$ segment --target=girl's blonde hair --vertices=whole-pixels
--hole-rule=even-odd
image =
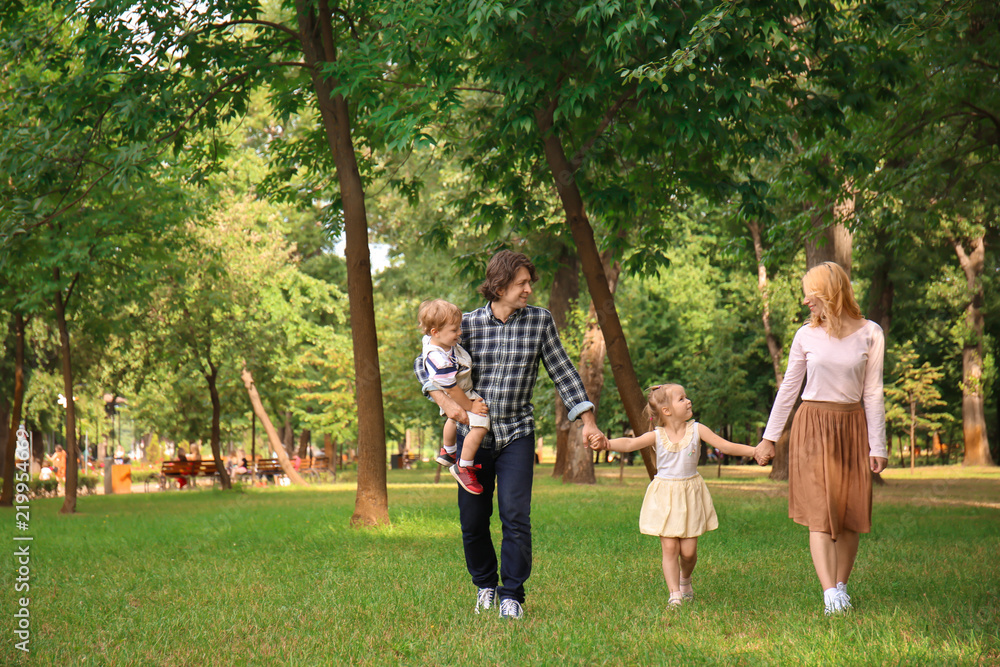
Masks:
[[[661,422],[661,408],[668,403],[672,399],[676,392],[683,389],[682,385],[674,384],[663,384],[651,386],[648,390],[647,405],[644,409],[643,413],[649,420],[652,426],[664,426]]]
[[[813,314],[810,323],[813,327],[826,325],[826,330],[831,336],[839,337],[842,319],[845,315],[854,319],[863,319],[860,309],[855,299],[850,280],[843,268],[835,262],[828,261],[818,265],[809,270],[802,279],[803,292],[807,297],[819,299],[823,306],[819,314]]]

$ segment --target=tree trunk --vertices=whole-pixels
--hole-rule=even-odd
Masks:
[[[412,429],[405,429],[404,437],[400,445],[399,453],[401,457],[400,465],[405,468],[406,461],[408,457],[413,450],[415,440],[415,436]]]
[[[337,450],[331,435],[326,433],[324,436],[324,452],[327,458],[327,465],[332,475],[334,483],[336,482],[337,472],[339,465],[339,458],[337,455]]]
[[[332,32],[332,15],[327,0],[319,0],[316,4],[319,16],[313,10],[313,3],[303,0],[296,0],[297,17],[303,53],[310,70],[329,147],[335,163],[344,217],[345,254],[347,265],[349,308],[352,332],[355,373],[355,385],[358,407],[358,474],[355,510],[350,521],[355,526],[389,523],[386,477],[386,458],[385,423],[373,298],[367,219],[363,188],[352,140],[348,103],[342,94],[332,95],[332,87],[322,70],[323,63],[336,61],[337,54]]]
[[[205,374],[210,393],[212,405],[212,417],[210,443],[214,461],[219,475],[222,489],[231,489],[231,481],[221,454],[221,429],[220,425],[221,415],[221,402],[217,385],[217,368],[209,359],[208,364],[209,372]]]
[[[4,457],[3,487],[0,493],[0,506],[13,506],[15,452],[16,446],[16,432],[21,424],[23,401],[25,389],[24,378],[24,350],[25,322],[23,316],[19,313],[15,313],[14,317],[15,339],[15,364],[14,393],[10,419],[10,428],[7,435]]]
[[[9,397],[5,395],[0,397],[0,479],[9,479],[14,471],[13,467],[6,467],[5,465],[8,449],[8,441],[11,429],[16,431],[16,426],[11,428],[11,418],[12,408]],[[0,498],[2,498],[2,490],[0,490]],[[15,439],[14,437],[16,447],[16,436]]]
[[[290,410],[284,410],[284,425],[282,435],[282,442],[285,449],[286,453],[294,453],[294,434],[292,424],[292,416]]]
[[[300,434],[298,450],[298,454],[300,458],[309,458],[309,448],[311,441],[311,430],[304,428],[303,429]]]
[[[915,468],[915,456],[916,440],[915,436],[916,418],[916,402],[911,399],[910,404],[910,425],[909,429],[910,449],[910,467],[912,473]]]
[[[598,324],[596,311],[592,301],[587,322],[587,329],[581,350],[578,369],[588,396],[595,406],[595,415],[603,392],[604,374],[604,364],[607,352],[603,334]],[[582,425],[578,423],[570,430],[567,451],[567,463],[562,483],[591,484],[596,483],[592,451],[582,439]],[[614,295],[620,273],[620,264],[612,262],[610,250],[601,255],[605,273],[608,277],[610,294]]]
[[[248,392],[255,414],[264,427],[270,444],[276,455],[282,470],[294,484],[304,484],[304,481],[297,471],[295,471],[280,441],[277,431],[269,418],[263,405],[249,369],[244,365],[241,372],[241,377]]]
[[[984,323],[982,311],[983,291],[981,279],[985,260],[985,248],[983,235],[973,240],[971,254],[967,253],[962,242],[954,242],[955,250],[967,279],[968,303],[966,310],[966,322],[967,330],[963,350],[963,396],[962,411],[965,451],[963,464],[981,466],[994,464],[990,453],[985,421],[984,399],[982,382],[983,362],[982,346]]]
[[[764,328],[766,341],[776,380],[776,386],[780,387],[783,379],[782,358],[783,353],[781,344],[772,329],[770,310],[770,300],[767,270],[763,260],[763,247],[759,223],[754,220],[748,222],[747,225],[751,233],[757,265],[758,287],[762,308],[762,320]]]
[[[77,496],[79,455],[77,446],[75,404],[74,398],[70,339],[66,317],[64,296],[61,288],[57,288],[55,299],[55,312],[60,339],[64,393],[66,400],[65,416],[66,448],[65,498],[59,513],[71,514],[75,513]],[[60,271],[56,268],[54,274],[56,284],[60,283]]]
[[[851,273],[852,253],[852,235],[842,222],[824,223],[832,206],[835,220],[843,220],[848,216],[847,207],[842,205],[828,204],[827,208],[816,213],[813,217],[812,222],[814,233],[807,236],[805,243],[807,266],[811,268],[826,261],[833,261],[840,265],[850,277]],[[848,208],[853,212],[853,201]]]
[[[869,292],[867,318],[880,325],[887,338],[890,329],[894,296],[894,283],[890,276],[893,260],[892,251],[888,246],[885,232],[877,231],[875,237],[875,251],[874,255],[877,259],[877,263],[871,277]]]
[[[546,159],[563,207],[571,233],[581,260],[581,264],[596,313],[604,337],[616,384],[631,425],[635,433],[640,434],[649,430],[642,413],[646,402],[631,360],[619,317],[594,237],[593,231],[586,214],[582,197],[573,175],[576,167],[567,159],[560,137],[554,130],[553,116],[556,104],[551,103],[547,108],[536,110],[536,119],[543,143]],[[648,447],[640,451],[650,479],[655,475],[656,469],[652,448]]]
[[[560,254],[560,262],[552,284],[549,305],[556,327],[561,335],[565,334],[568,314],[579,297],[579,262],[575,253],[564,245]],[[566,466],[567,448],[571,426],[568,416],[568,411],[557,391],[555,394],[556,457],[552,477],[562,477]]]
[[[766,341],[776,380],[776,387],[780,388],[784,375],[782,365],[783,350],[781,344],[773,331],[770,314],[770,299],[766,266],[763,260],[763,246],[760,225],[754,220],[747,223],[753,243],[757,265],[758,289],[762,306],[762,318]],[[788,480],[788,449],[790,436],[789,431],[795,412],[794,408],[779,439],[775,444],[775,453],[769,478],[776,481]],[[721,476],[722,455],[719,459],[718,476]]]

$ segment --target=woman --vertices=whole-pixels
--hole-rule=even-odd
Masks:
[[[756,455],[759,464],[771,458],[805,379],[801,405],[791,427],[789,451],[789,517],[810,529],[810,553],[823,591],[825,614],[841,613],[851,608],[847,584],[858,550],[859,534],[871,531],[871,474],[881,472],[887,464],[883,383],[884,335],[879,325],[862,317],[846,272],[836,263],[826,262],[808,271],[803,279],[804,304],[810,308],[811,321],[798,330],[791,346],[787,368]]]

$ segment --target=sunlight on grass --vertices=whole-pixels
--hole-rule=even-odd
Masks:
[[[32,502],[32,655],[24,658],[9,640],[0,652],[0,664],[90,665],[567,664],[762,664],[785,665],[861,664],[952,665],[1000,664],[1000,511],[977,504],[997,500],[1000,478],[993,471],[921,470],[917,479],[906,479],[907,471],[892,471],[888,485],[876,490],[873,533],[865,538],[851,587],[858,611],[844,618],[823,617],[804,530],[788,521],[784,485],[767,480],[768,469],[747,467],[702,468],[720,516],[720,529],[700,539],[695,604],[668,611],[657,539],[638,534],[637,519],[647,480],[642,466],[628,467],[622,484],[616,467],[600,466],[597,485],[571,487],[551,478],[551,466],[537,468],[532,516],[534,565],[523,622],[506,624],[493,614],[473,615],[474,593],[463,563],[453,480],[445,476],[435,485],[433,468],[388,472],[391,524],[368,530],[350,527],[355,498],[351,483],[227,492],[208,490],[81,498],[78,516],[59,516],[59,498]],[[13,608],[13,567],[3,572],[6,608]]]

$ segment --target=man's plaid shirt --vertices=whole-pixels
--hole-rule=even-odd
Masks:
[[[516,310],[503,323],[495,317],[488,305],[463,315],[461,344],[471,355],[473,387],[487,402],[491,424],[489,435],[483,440],[482,447],[500,449],[510,442],[533,432],[534,424],[531,400],[538,373],[539,360],[543,362],[569,412],[569,419],[574,420],[583,412],[594,407],[588,399],[580,376],[562,346],[551,313],[543,308],[529,306]],[[439,388],[429,381],[420,355],[415,361],[414,370],[426,393]],[[459,423],[460,433],[468,433],[468,426]]]

